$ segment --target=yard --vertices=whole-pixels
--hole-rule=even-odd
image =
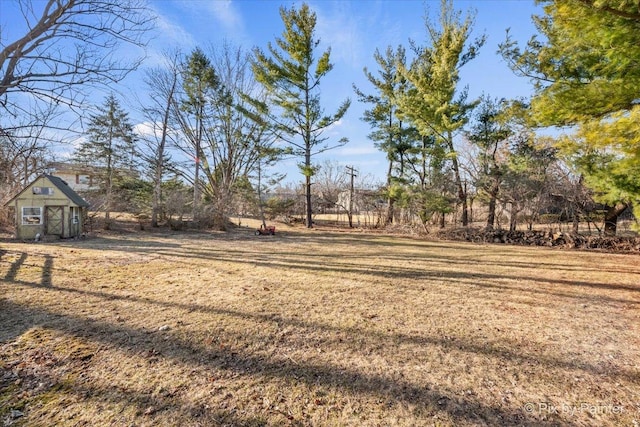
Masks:
[[[632,255],[432,241],[385,235],[287,228],[273,236],[254,236],[251,228],[225,233],[112,233],[77,241],[37,243],[0,242],[0,421],[3,425],[58,426],[134,425],[139,426],[463,426],[492,425],[554,426],[640,426],[640,257]]]

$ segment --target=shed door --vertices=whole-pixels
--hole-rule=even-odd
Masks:
[[[45,225],[46,229],[45,233],[49,235],[56,235],[63,236],[64,228],[64,206],[47,206],[45,209]]]

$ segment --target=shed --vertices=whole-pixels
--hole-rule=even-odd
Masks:
[[[10,200],[4,206],[14,207],[16,231],[16,239],[35,239],[38,234],[43,238],[47,236],[54,236],[60,238],[78,237],[82,234],[86,215],[85,209],[90,205],[79,195],[61,178],[47,174],[42,174]]]

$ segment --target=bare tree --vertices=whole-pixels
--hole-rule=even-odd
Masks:
[[[139,65],[142,51],[127,53],[126,46],[144,47],[144,34],[153,27],[154,19],[143,0],[50,0],[42,1],[22,0],[6,1],[2,1],[2,12],[21,21],[15,28],[25,28],[24,32],[17,34],[2,26],[0,32],[0,164],[2,171],[0,178],[0,202],[6,199],[34,175],[43,171],[51,142],[61,143],[62,131],[70,131],[78,117],[62,120],[64,112],[78,108],[85,102],[87,87],[118,82]]]
[[[46,144],[43,144],[36,134],[31,139],[16,139],[6,135],[0,135],[0,206],[18,191],[17,190],[27,184],[32,176],[42,170],[44,159],[48,153],[48,148]],[[36,128],[35,131],[42,132],[41,128]]]
[[[326,207],[331,209],[336,208],[339,210],[348,211],[348,203],[339,204],[340,200],[340,194],[348,188],[347,177],[344,166],[335,161],[330,160],[326,160],[317,167],[316,181],[314,189],[319,201]]]
[[[188,163],[181,167],[181,176],[188,182],[201,187],[202,195],[213,211],[198,219],[212,221],[212,225],[220,229],[225,228],[234,193],[258,167],[260,162],[276,151],[272,148],[275,141],[274,134],[266,123],[249,114],[246,93],[263,100],[264,95],[250,73],[250,56],[241,48],[226,43],[218,49],[212,49],[208,57],[199,49],[192,53],[182,73],[182,80],[172,113],[181,134],[180,142],[177,148],[190,157],[195,157],[198,167],[194,169]]]
[[[48,126],[52,119],[56,119],[55,107],[39,110],[35,120],[30,126],[27,118],[22,117],[18,119],[19,129],[4,130],[0,126],[0,207],[22,187],[26,185],[36,174],[43,172],[47,160],[50,156],[50,137],[47,132]]]
[[[170,162],[168,151],[170,145],[175,145],[176,132],[171,129],[171,112],[176,101],[175,96],[179,84],[180,66],[180,52],[165,53],[166,65],[147,70],[146,75],[146,82],[149,92],[150,104],[143,107],[143,113],[146,119],[146,123],[149,128],[147,133],[141,136],[140,154],[153,183],[152,214],[151,221],[153,227],[157,227],[162,205],[162,182]]]
[[[0,107],[3,111],[0,129],[16,128],[15,118],[33,115],[33,103],[78,107],[85,97],[83,90],[90,85],[115,83],[121,80],[141,62],[140,55],[127,55],[124,46],[144,46],[144,34],[153,27],[154,20],[143,0],[53,0],[41,1],[19,0],[15,2],[3,2],[3,11],[11,10],[24,21],[25,34],[16,35],[3,31],[0,36]]]

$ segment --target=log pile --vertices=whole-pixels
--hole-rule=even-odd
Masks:
[[[609,237],[594,235],[586,235],[561,232],[541,231],[537,230],[529,231],[512,231],[499,229],[491,230],[472,228],[456,228],[438,232],[437,237],[442,239],[483,243],[506,244],[528,246],[539,246],[558,247],[578,249],[594,249],[615,252],[640,252],[640,237]]]

